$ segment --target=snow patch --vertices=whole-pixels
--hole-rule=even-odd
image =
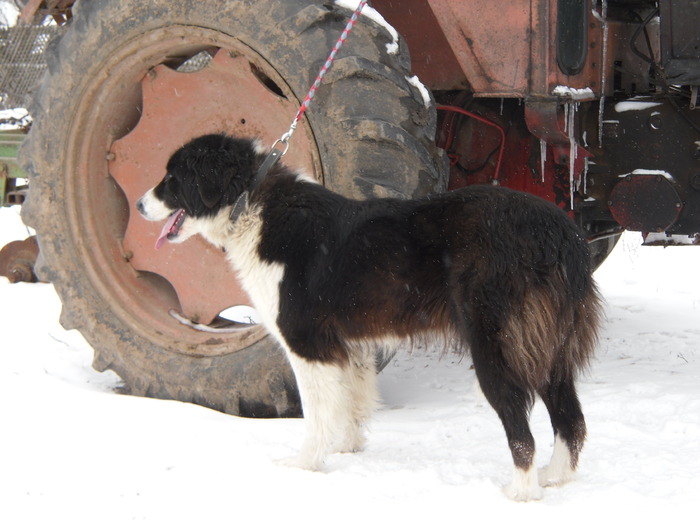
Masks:
[[[13,130],[20,129],[31,121],[31,118],[27,110],[23,108],[13,108],[15,109],[1,110],[0,113],[0,130]]]
[[[696,234],[692,235],[670,234],[663,232],[649,232],[644,235],[644,245],[651,245],[676,246],[696,245],[700,245],[700,237]]]
[[[243,322],[244,326],[238,326],[223,328],[214,328],[210,326],[191,321],[174,310],[170,310],[169,313],[172,317],[182,324],[188,326],[193,329],[198,331],[210,333],[236,333],[251,329],[252,322]]]
[[[668,172],[664,170],[648,169],[636,169],[631,172],[619,175],[619,178],[624,178],[630,175],[656,175],[661,176],[669,180],[673,181],[674,179],[672,175]]]
[[[415,74],[413,77],[406,77],[406,79],[410,84],[418,89],[422,97],[425,108],[429,108],[431,104],[431,98],[429,90],[426,87],[419,79]]]
[[[258,324],[261,322],[257,311],[252,307],[245,305],[236,305],[238,306],[233,306],[219,313],[219,317],[236,322],[244,324]]]
[[[619,102],[615,104],[615,111],[619,113],[629,111],[641,111],[645,110],[661,105],[661,102],[657,102],[634,100],[625,101]]]
[[[8,1],[0,1],[0,27],[4,26],[8,27],[12,27],[16,25],[20,13],[16,6]]]
[[[366,4],[361,11],[361,15],[365,16],[381,26],[392,36],[392,43],[386,44],[387,54],[397,54],[399,50],[399,35],[395,28],[388,23],[378,11]],[[335,4],[341,7],[345,8],[354,12],[357,8],[361,0],[335,0]]]
[[[589,429],[576,479],[563,487],[545,489],[542,503],[519,505],[506,501],[499,488],[508,482],[512,463],[502,425],[477,388],[470,358],[454,356],[439,349],[402,351],[378,377],[384,405],[371,422],[366,450],[358,454],[332,454],[325,474],[278,468],[271,459],[296,452],[303,435],[302,419],[252,419],[233,417],[191,404],[114,394],[120,382],[116,375],[92,370],[93,351],[76,331],[65,331],[58,323],[61,306],[51,284],[10,284],[0,277],[0,331],[4,336],[0,362],[2,485],[1,524],[68,523],[78,525],[140,523],[177,525],[230,523],[252,510],[265,522],[294,522],[295,515],[307,523],[327,523],[335,515],[338,523],[378,522],[423,523],[453,523],[468,516],[490,515],[492,522],[539,524],[551,522],[553,514],[573,516],[572,523],[649,522],[688,523],[697,512],[700,487],[700,325],[700,280],[694,278],[700,265],[700,249],[640,247],[640,234],[626,232],[595,276],[606,301],[606,314],[596,358],[577,385]],[[542,468],[555,445],[545,406],[537,400],[530,419]],[[27,234],[16,208],[0,208],[0,245]]]
[[[587,100],[591,100],[595,98],[595,96],[591,88],[574,88],[566,86],[559,85],[553,89],[552,94],[557,96],[566,97],[578,101]]]

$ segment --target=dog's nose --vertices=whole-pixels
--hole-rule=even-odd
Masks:
[[[145,215],[145,208],[141,197],[136,203],[135,207],[139,212],[140,214]]]

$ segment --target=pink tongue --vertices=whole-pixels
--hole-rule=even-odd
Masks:
[[[155,249],[159,249],[164,243],[167,239],[167,237],[177,220],[182,210],[178,210],[169,217],[166,222],[161,231],[159,236],[156,241],[155,245]]]

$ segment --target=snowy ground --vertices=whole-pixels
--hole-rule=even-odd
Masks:
[[[444,524],[518,519],[518,523],[591,522],[649,523],[661,519],[671,524],[697,520],[700,473],[700,248],[637,248],[638,236],[628,235],[596,275],[608,303],[606,323],[597,358],[589,375],[581,380],[580,393],[590,432],[576,481],[563,487],[546,489],[544,500],[525,504],[511,503],[500,491],[510,478],[511,464],[501,424],[475,388],[470,362],[419,355],[399,355],[379,377],[385,405],[371,425],[368,449],[361,454],[332,456],[324,473],[312,473],[277,467],[272,460],[292,454],[303,436],[301,420],[244,420],[187,404],[122,396],[111,391],[119,381],[114,375],[95,373],[90,366],[92,351],[77,333],[64,331],[57,322],[60,305],[50,284],[10,285],[0,277],[0,422],[0,523],[6,524],[239,523],[327,523],[374,522]],[[539,447],[538,464],[546,464],[553,442],[543,406],[536,404],[531,420]],[[15,209],[0,209],[0,244],[26,236]]]

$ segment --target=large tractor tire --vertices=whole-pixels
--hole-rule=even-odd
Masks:
[[[194,136],[217,131],[259,138],[268,146],[285,131],[351,13],[328,1],[274,0],[203,2],[196,0],[94,0],[77,2],[69,29],[47,51],[48,72],[32,104],[33,128],[22,150],[22,161],[30,177],[30,194],[22,212],[25,222],[37,230],[40,248],[38,276],[53,283],[63,304],[61,322],[67,329],[78,329],[95,350],[94,368],[115,371],[123,380],[126,393],[192,402],[241,416],[284,417],[301,415],[293,374],[276,342],[260,328],[227,321],[218,314],[228,307],[248,303],[221,255],[199,238],[155,251],[152,246],[159,226],[144,222],[134,211],[135,200],[164,175],[164,166],[171,153]],[[330,188],[351,197],[388,196],[412,197],[446,189],[445,159],[433,147],[436,117],[433,101],[409,77],[409,57],[403,41],[394,50],[391,36],[383,26],[362,15],[293,138],[284,162],[313,174]]]

